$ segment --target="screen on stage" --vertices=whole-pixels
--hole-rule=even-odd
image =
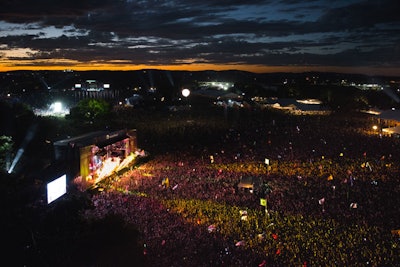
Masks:
[[[65,174],[47,184],[47,202],[48,204],[52,202],[60,197],[66,193],[66,176]]]

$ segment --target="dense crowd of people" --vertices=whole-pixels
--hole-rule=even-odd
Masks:
[[[288,116],[254,118],[227,130],[225,134],[206,145],[196,145],[191,142],[168,145],[169,152],[152,153],[148,160],[124,173],[102,182],[100,191],[92,196],[93,208],[85,211],[83,216],[88,220],[100,219],[110,214],[119,214],[129,223],[136,225],[140,231],[144,257],[148,266],[366,266],[397,266],[400,261],[400,237],[395,230],[400,229],[399,139],[367,132],[371,120],[366,118],[318,117]],[[251,176],[261,177],[264,185],[272,190],[248,190],[237,187],[242,178]]]

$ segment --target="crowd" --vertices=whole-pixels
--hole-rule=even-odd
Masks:
[[[84,216],[88,220],[101,218],[109,214],[120,214],[128,222],[138,226],[144,253],[148,266],[362,266],[400,266],[400,238],[392,230],[400,229],[399,140],[394,138],[364,133],[370,120],[328,117],[281,117],[252,119],[228,129],[224,135],[207,146],[178,144],[167,153],[153,153],[148,161],[102,184],[104,190],[92,196],[93,208],[85,211]],[[269,193],[261,190],[252,192],[237,187],[242,177],[258,176],[272,189]],[[266,206],[260,204],[260,199],[266,199]]]

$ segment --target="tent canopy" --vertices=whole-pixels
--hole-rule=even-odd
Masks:
[[[400,126],[396,126],[396,127],[383,128],[382,131],[383,132],[389,134],[400,134]]]

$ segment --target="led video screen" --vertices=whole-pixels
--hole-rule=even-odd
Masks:
[[[66,176],[65,174],[47,184],[47,202],[48,204],[52,202],[60,197],[66,193]]]

